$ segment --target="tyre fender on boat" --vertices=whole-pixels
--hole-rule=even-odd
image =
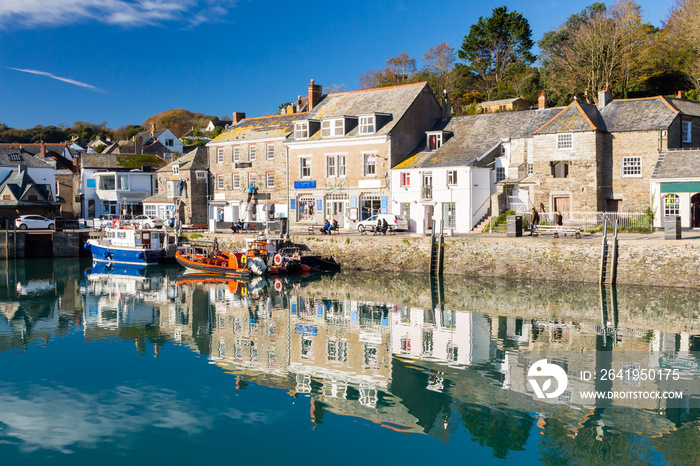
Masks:
[[[281,255],[279,253],[275,255],[273,260],[275,265],[280,266],[282,263],[283,259]]]
[[[281,280],[275,280],[274,284],[274,288],[277,292],[281,292],[283,287],[282,282]]]
[[[243,253],[240,257],[240,262],[241,266],[245,267],[247,263],[247,256],[244,254]]]

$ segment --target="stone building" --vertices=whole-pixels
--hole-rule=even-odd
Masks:
[[[206,212],[209,187],[209,178],[207,168],[208,161],[206,148],[200,147],[193,150],[157,171],[157,177],[158,193],[144,200],[144,213],[166,221],[166,222],[178,218],[181,224],[206,224],[207,220]]]
[[[311,225],[319,223],[330,217],[338,221],[339,227],[353,229],[356,222],[379,213],[392,213],[393,207],[390,202],[390,169],[416,146],[432,123],[441,116],[441,109],[425,82],[391,87],[323,95],[321,86],[311,81],[308,100],[309,113],[302,117],[296,116],[294,123],[294,134],[287,139],[290,184],[289,203],[289,218],[292,225]]]
[[[511,139],[508,143],[511,147],[504,179],[499,180],[498,190],[493,200],[495,213],[511,208],[523,212],[542,205],[546,211],[579,212],[641,212],[651,205],[659,219],[664,209],[664,199],[657,198],[652,206],[650,183],[657,167],[668,151],[700,147],[700,103],[685,100],[680,92],[677,98],[661,97],[613,100],[609,91],[600,91],[597,106],[574,101],[527,137]],[[544,111],[544,98],[540,97],[540,108]],[[524,150],[511,150],[521,146]],[[696,189],[684,185],[683,189]]]
[[[208,217],[213,227],[216,222],[232,222],[241,219],[247,221],[264,221],[271,218],[287,216],[288,195],[287,154],[284,141],[292,133],[295,120],[301,118],[300,114],[279,115],[245,119],[245,114],[237,112],[234,116],[234,122],[223,133],[207,144],[210,171],[212,178],[212,190],[210,194]],[[248,189],[251,184],[257,187],[257,193],[252,199],[248,199]]]

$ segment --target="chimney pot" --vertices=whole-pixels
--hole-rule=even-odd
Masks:
[[[677,94],[677,98],[681,99],[685,99],[685,95],[684,91],[680,90],[679,90]]]
[[[322,86],[314,84],[314,79],[312,79],[308,87],[308,111],[310,111],[320,102],[322,95]]]
[[[546,97],[546,95],[545,90],[542,90],[541,94],[538,98],[538,109],[543,109],[547,108]]]
[[[602,89],[604,90],[599,91],[598,96],[598,108],[601,109],[608,105],[612,100],[612,93],[606,88]]]
[[[234,124],[240,122],[241,120],[246,118],[246,116],[244,112],[233,112],[233,122]]]

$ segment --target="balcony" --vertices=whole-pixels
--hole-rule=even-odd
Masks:
[[[432,198],[432,186],[430,185],[423,185],[421,191],[421,200],[431,200]]]

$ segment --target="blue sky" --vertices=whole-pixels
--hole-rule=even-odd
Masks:
[[[310,79],[324,86],[343,85],[345,90],[356,90],[361,72],[384,67],[386,59],[406,51],[419,61],[428,48],[445,41],[458,50],[471,24],[504,1],[443,0],[437,3],[412,0],[390,1],[294,2],[271,0],[0,0],[0,122],[16,128],[28,128],[37,125],[71,124],[75,121],[106,122],[110,128],[142,123],[149,116],[175,107],[220,116],[242,110],[248,117],[274,113],[280,104],[305,93]],[[568,16],[585,8],[593,0],[509,1],[508,8],[523,13],[531,25],[535,42],[547,31],[560,25]],[[674,0],[640,0],[646,20],[660,27]]]

